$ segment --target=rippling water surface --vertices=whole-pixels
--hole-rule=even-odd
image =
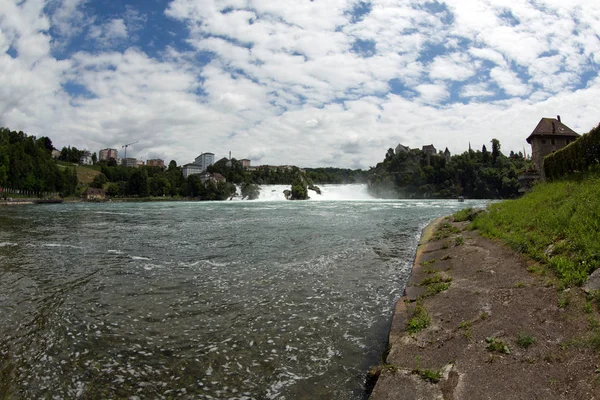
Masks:
[[[369,366],[377,363],[386,343],[392,307],[403,290],[421,228],[433,217],[449,214],[460,207],[478,204],[449,201],[371,201],[135,203],[75,204],[5,207],[0,210],[0,397],[17,398],[127,398],[135,395],[140,398],[323,399],[359,399],[364,397],[364,378]]]

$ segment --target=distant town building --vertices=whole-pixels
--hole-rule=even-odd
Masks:
[[[93,201],[105,200],[106,196],[104,190],[99,188],[95,188],[89,187],[82,193],[82,197],[84,200]]]
[[[246,169],[251,167],[251,160],[247,159],[241,159],[240,161],[242,165],[242,167]]]
[[[443,154],[447,162],[450,162],[451,158],[451,154],[447,147],[446,147],[444,152]]]
[[[62,152],[56,149],[53,149],[51,153],[51,154],[54,159],[58,159],[60,157],[61,153]]]
[[[83,165],[92,165],[93,163],[92,158],[89,154],[87,155],[82,155],[80,158],[79,163]]]
[[[203,153],[199,155],[199,156],[195,158],[194,163],[195,165],[199,165],[202,169],[202,171],[206,170],[209,166],[214,164],[214,154],[209,152],[205,153]]]
[[[427,155],[429,156],[433,155],[437,155],[437,151],[435,147],[434,147],[432,143],[431,145],[424,145],[422,148],[422,152]]]
[[[408,153],[410,150],[411,149],[407,146],[401,145],[403,144],[398,144],[398,145],[395,150],[395,154],[397,155],[403,153]]]
[[[135,158],[123,158],[121,161],[121,165],[124,167],[136,168],[138,166],[137,161]]]
[[[147,166],[155,167],[159,167],[164,168],[164,160],[160,159],[148,159],[146,163]]]
[[[210,173],[206,171],[205,171],[200,174],[200,178],[203,183],[210,181],[217,183],[218,182],[226,182],[226,178],[219,173]]]
[[[116,160],[118,157],[118,151],[115,149],[110,148],[106,148],[99,151],[99,161],[107,161],[111,159],[109,158],[113,158]]]
[[[202,166],[193,163],[189,163],[184,165],[182,171],[184,178],[188,178],[190,176],[195,174],[199,174],[203,172]]]
[[[135,166],[140,167],[145,165],[145,164],[143,160],[137,160],[137,165]]]
[[[543,160],[545,156],[554,152],[564,147],[581,136],[562,123],[560,116],[556,118],[542,118],[534,130],[526,140],[532,146],[532,160],[535,168],[543,177]]]

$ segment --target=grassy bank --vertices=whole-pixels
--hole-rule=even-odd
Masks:
[[[562,286],[580,285],[600,264],[600,173],[591,173],[584,176],[574,176],[564,180],[536,185],[532,192],[519,199],[494,204],[489,207],[489,212],[481,215],[475,219],[472,226],[488,237],[500,238],[513,248],[551,267],[555,272]]]

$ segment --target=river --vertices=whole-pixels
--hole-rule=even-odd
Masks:
[[[306,202],[283,201],[277,186],[263,187],[259,201],[68,204],[0,208],[0,398],[98,398],[333,399],[363,399],[366,370],[379,361],[386,344],[392,309],[406,282],[421,229],[430,220],[467,206],[484,206],[484,202],[447,200],[371,200],[362,185],[337,186],[323,185],[323,195]]]

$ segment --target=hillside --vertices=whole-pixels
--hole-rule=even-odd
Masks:
[[[514,249],[529,256],[554,270],[563,286],[581,285],[599,265],[600,259],[600,178],[600,172],[590,172],[585,175],[573,175],[568,178],[548,183],[542,183],[535,186],[532,192],[519,199],[501,202],[490,206],[488,213],[477,218],[473,224],[484,236],[502,239]]]
[[[58,161],[57,164],[61,169],[67,167],[76,167],[76,173],[78,181],[81,184],[89,185],[93,181],[95,177],[101,174],[100,170],[95,168],[79,165],[75,165],[72,163]]]

